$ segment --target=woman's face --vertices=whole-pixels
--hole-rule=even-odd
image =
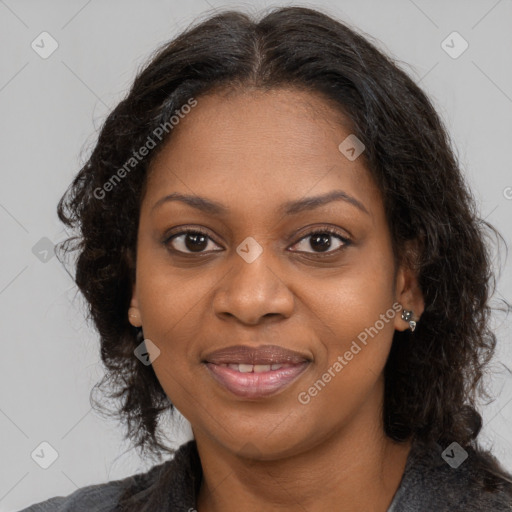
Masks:
[[[144,334],[160,351],[152,366],[169,399],[191,423],[196,439],[219,445],[233,453],[251,452],[256,457],[271,459],[307,450],[336,433],[355,434],[362,428],[382,430],[383,372],[395,329],[406,330],[409,324],[400,318],[398,303],[420,315],[423,305],[413,274],[401,267],[395,270],[389,228],[385,218],[382,197],[360,158],[341,144],[351,133],[347,123],[319,95],[282,88],[268,92],[255,91],[226,95],[214,94],[197,98],[198,104],[174,129],[170,140],[154,160],[141,208],[137,250],[136,282],[131,305],[142,323]],[[192,197],[194,201],[164,199],[172,193]],[[222,354],[216,351],[237,347]]]

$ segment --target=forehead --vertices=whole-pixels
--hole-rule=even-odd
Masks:
[[[271,209],[290,199],[321,194],[337,189],[357,197],[370,209],[381,197],[361,157],[351,162],[337,147],[352,133],[349,120],[331,102],[314,93],[293,89],[278,89],[266,91],[256,90],[218,92],[198,97],[196,106],[174,127],[169,139],[152,163],[147,183],[146,198],[153,203],[165,193],[178,192],[225,199],[225,203],[232,203],[240,206],[259,205]]]

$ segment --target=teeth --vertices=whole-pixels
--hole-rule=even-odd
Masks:
[[[254,372],[263,372],[270,371],[271,367],[270,365],[254,365]]]
[[[287,365],[283,364],[277,363],[272,365],[268,364],[258,364],[254,365],[248,364],[222,364],[221,366],[227,367],[239,372],[244,373],[248,373],[255,372],[253,373],[263,372],[267,372],[273,370],[277,370]]]

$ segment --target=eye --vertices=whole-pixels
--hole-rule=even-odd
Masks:
[[[302,245],[307,247],[309,244],[309,248],[318,249],[313,251],[301,250],[298,252],[311,252],[319,255],[326,254],[331,255],[331,254],[342,250],[346,247],[350,245],[351,241],[340,233],[335,229],[331,227],[326,227],[321,229],[317,229],[308,233],[297,243],[294,245],[298,246]],[[338,244],[331,251],[332,244],[331,239],[334,237],[338,239]],[[307,243],[308,238],[312,239]]]
[[[170,246],[171,250],[177,253],[186,254],[204,254],[214,252],[219,252],[223,249],[217,250],[207,250],[209,245],[209,240],[213,245],[217,245],[208,234],[207,232],[199,228],[194,228],[181,231],[166,237],[163,242],[165,246]],[[330,227],[326,227],[309,232],[293,245],[298,246],[307,246],[306,240],[310,237],[309,247],[317,250],[309,251],[302,249],[297,252],[309,252],[321,256],[324,254],[329,255],[342,250],[351,244],[350,240],[338,232],[335,228]],[[331,240],[334,236],[338,240],[338,244],[331,250],[332,244]]]
[[[177,233],[167,237],[164,241],[165,246],[171,246],[171,249],[175,252],[186,254],[202,253],[207,252],[219,252],[217,251],[204,251],[208,246],[208,240],[213,241],[207,233],[196,227],[194,230],[188,230]]]

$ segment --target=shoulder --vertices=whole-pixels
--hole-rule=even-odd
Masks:
[[[418,442],[413,444],[401,484],[393,502],[392,512],[406,512],[429,510],[446,511],[463,510],[467,512],[490,510],[497,512],[512,512],[512,476],[505,471],[494,456],[478,447],[467,446],[463,447],[454,442],[449,447],[442,447],[438,444],[426,445]]]
[[[78,489],[71,494],[64,496],[58,496],[39,503],[34,504],[18,512],[75,512],[87,510],[89,512],[110,512],[116,510],[121,496],[132,489],[139,490],[150,485],[157,479],[164,468],[169,465],[170,460],[161,464],[154,466],[148,471],[140,473],[121,479],[105,483],[86,486]]]
[[[71,512],[81,510],[88,510],[92,512],[100,512],[114,511],[120,494],[120,488],[115,485],[115,481],[104,484],[92,485],[78,489],[70,495],[54,497],[45,501],[31,505],[19,512]]]

